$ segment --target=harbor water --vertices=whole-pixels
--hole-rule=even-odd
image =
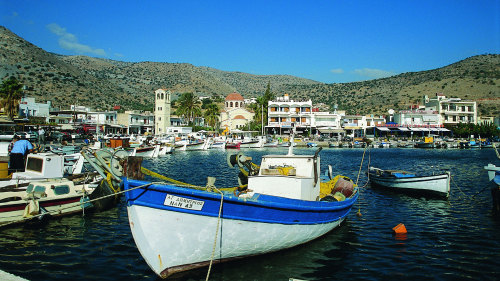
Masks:
[[[471,150],[436,150],[387,148],[365,150],[362,172],[357,180],[364,149],[339,149],[327,148],[320,152],[322,173],[330,163],[334,172],[351,178],[363,187],[358,201],[346,220],[340,227],[312,242],[279,252],[232,261],[214,266],[210,274],[210,280],[287,280],[291,278],[310,280],[496,280],[500,277],[500,218],[492,213],[491,196],[486,172],[482,168],[489,163],[499,164],[493,149]],[[129,228],[125,200],[115,208],[99,213],[79,215],[51,220],[45,223],[0,229],[0,269],[30,280],[155,280],[159,279],[150,269],[137,250]],[[237,150],[182,151],[157,159],[145,160],[144,167],[188,183],[205,185],[207,176],[217,177],[215,185],[219,187],[237,186],[238,169],[227,167],[226,154],[238,153]],[[436,173],[447,170],[451,172],[452,178],[451,194],[448,200],[412,196],[371,188],[367,183],[366,173],[368,161],[373,166],[385,169],[399,169],[422,173]],[[287,149],[241,149],[242,153],[253,157],[254,162],[259,163],[263,154],[287,154]],[[170,280],[205,280],[207,267],[172,276]],[[402,222],[408,231],[406,237],[393,236],[391,229]],[[313,154],[316,149],[295,149],[295,154]]]

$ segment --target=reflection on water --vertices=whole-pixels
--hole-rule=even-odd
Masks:
[[[410,196],[367,187],[362,189],[360,197],[353,210],[341,227],[307,244],[275,253],[233,261],[212,267],[211,280],[286,280],[291,277],[308,280],[357,279],[383,280],[387,279],[436,280],[474,279],[495,280],[500,274],[500,218],[491,216],[491,200],[488,188],[481,192],[487,184],[487,176],[482,167],[496,161],[493,150],[429,150],[407,149],[373,149],[366,153],[364,163],[382,168],[410,170],[417,173],[447,170],[451,171],[454,182],[449,200],[442,200]],[[117,208],[102,213],[79,215],[53,220],[45,224],[13,227],[0,230],[0,269],[33,280],[65,280],[78,278],[86,280],[158,280],[137,251],[129,229],[125,205],[122,201]],[[177,152],[162,158],[144,161],[145,167],[188,183],[205,185],[207,176],[215,176],[217,187],[237,186],[237,169],[228,169],[226,162],[227,152],[237,154],[237,150],[215,150],[209,151]],[[325,172],[328,164],[332,164],[334,171],[357,180],[363,149],[324,149],[321,153],[321,171]],[[174,276],[172,280],[204,280],[207,268],[203,268]],[[286,149],[241,150],[259,164],[262,154],[287,153]],[[390,230],[399,223],[404,223],[408,231],[404,239],[394,236]],[[296,154],[313,154],[315,149],[297,149]],[[367,178],[363,172],[359,178],[359,186],[365,186]],[[359,209],[361,216],[356,215]]]

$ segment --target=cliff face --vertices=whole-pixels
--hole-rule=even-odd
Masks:
[[[401,74],[388,78],[352,83],[326,84],[302,78],[285,75],[255,75],[238,72],[227,72],[207,67],[198,67],[185,63],[169,63],[147,62],[132,63],[82,56],[63,56],[47,52],[19,37],[4,27],[0,27],[0,76],[2,80],[11,76],[18,78],[26,87],[26,93],[41,102],[52,100],[55,106],[64,107],[76,103],[100,110],[110,109],[114,105],[120,105],[126,109],[152,109],[154,102],[154,89],[167,88],[176,93],[193,92],[200,95],[218,95],[223,97],[235,90],[247,97],[262,95],[270,82],[272,92],[278,95],[288,93],[294,99],[311,99],[316,103],[322,102],[331,106],[337,103],[340,110],[345,110],[350,114],[385,114],[389,108],[397,110],[408,108],[409,105],[418,103],[423,95],[433,95],[438,92],[442,92],[447,96],[478,100],[481,115],[498,115],[500,111],[500,55],[485,55],[477,56],[434,70]]]

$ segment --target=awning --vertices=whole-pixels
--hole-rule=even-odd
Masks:
[[[383,131],[390,131],[390,129],[385,127],[376,127],[378,130]]]
[[[322,133],[343,133],[346,131],[342,129],[325,128],[318,128],[318,130]]]
[[[408,128],[412,131],[420,131],[420,128]]]
[[[420,131],[426,131],[427,132],[431,130],[427,128],[426,128],[420,128]]]
[[[397,129],[401,131],[410,131],[408,128],[404,127],[398,127]]]
[[[449,129],[445,128],[439,128],[438,127],[439,131],[443,131],[444,132],[451,131]]]

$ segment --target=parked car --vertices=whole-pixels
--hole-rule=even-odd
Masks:
[[[13,138],[15,134],[14,131],[2,131],[4,132],[0,132],[0,141],[11,141]]]
[[[58,142],[67,141],[71,141],[72,139],[70,135],[68,134],[62,133],[64,132],[52,131],[54,132],[50,132],[46,138],[49,141],[54,141]]]

